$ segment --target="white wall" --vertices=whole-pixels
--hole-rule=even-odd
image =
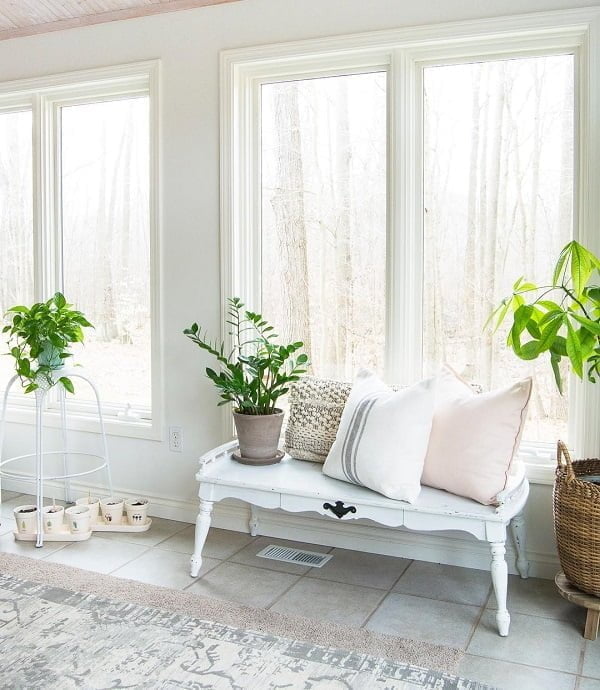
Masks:
[[[195,319],[216,334],[219,328],[219,154],[218,57],[222,49],[437,22],[598,5],[596,0],[424,0],[418,3],[408,0],[245,0],[241,2],[117,22],[0,42],[0,81],[158,58],[162,61],[162,291],[165,381],[165,423],[184,427],[184,453],[170,453],[166,443],[110,437],[115,486],[124,491],[138,492],[156,499],[158,513],[183,518],[192,516],[195,487],[194,474],[198,454],[220,441],[220,415],[215,406],[216,397],[204,376],[200,353],[181,334],[181,329]],[[551,525],[550,486],[535,486],[531,494],[530,546],[546,576],[555,569]],[[485,566],[488,556],[456,554],[454,547],[445,552],[439,541],[430,540],[431,549],[424,545],[423,557]],[[6,450],[10,455],[32,446],[32,427],[14,424],[8,430]],[[233,528],[243,528],[245,513],[232,506],[216,516],[218,522]],[[394,541],[387,532],[371,542],[374,551]],[[270,530],[275,532],[285,518],[275,517]],[[322,534],[325,542],[334,535]],[[286,522],[286,534],[293,528]]]

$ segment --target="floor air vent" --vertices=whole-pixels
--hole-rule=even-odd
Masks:
[[[258,557],[279,561],[314,567],[321,567],[333,557],[331,555],[274,545],[270,545],[257,554]]]

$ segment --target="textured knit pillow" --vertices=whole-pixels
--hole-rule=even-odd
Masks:
[[[434,405],[434,380],[430,379],[398,392],[394,391],[369,372],[360,371],[343,410],[337,436],[323,467],[323,472],[331,477],[367,487],[388,497],[413,503],[418,498],[423,464],[428,445]]]
[[[437,377],[436,402],[430,439],[421,480],[422,484],[446,490],[452,493],[470,498],[487,505],[496,503],[496,495],[505,489],[511,469],[511,465],[520,440],[526,417],[533,381],[529,378],[507,387],[477,395],[450,367],[445,366]]]

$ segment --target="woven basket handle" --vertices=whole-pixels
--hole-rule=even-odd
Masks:
[[[569,451],[565,443],[559,440],[557,446],[557,462],[559,467],[566,467],[567,475],[567,480],[572,481],[575,477],[575,476]]]

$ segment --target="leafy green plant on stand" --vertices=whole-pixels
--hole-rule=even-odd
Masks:
[[[537,285],[521,277],[514,283],[512,294],[503,299],[487,321],[492,323],[495,331],[508,318],[512,318],[512,324],[508,334],[507,344],[522,360],[534,360],[547,352],[559,392],[563,394],[563,383],[560,370],[561,359],[567,358],[574,373],[581,379],[585,377],[594,384],[600,374],[600,283],[600,259],[578,242],[572,240],[562,249],[555,266],[551,282],[546,285]]]
[[[233,403],[236,412],[249,415],[274,415],[277,400],[289,391],[288,385],[298,380],[306,371],[308,356],[302,353],[294,356],[303,346],[302,341],[280,346],[275,341],[278,337],[273,328],[260,314],[245,310],[240,297],[228,298],[228,318],[229,334],[232,340],[232,350],[227,355],[224,344],[211,341],[202,333],[198,324],[194,323],[182,332],[202,349],[215,357],[220,366],[218,372],[211,368],[206,368],[206,374],[218,389],[221,399],[219,405]]]
[[[9,355],[15,359],[15,371],[20,378],[25,392],[29,393],[38,389],[41,382],[51,386],[59,383],[69,392],[74,393],[73,383],[67,376],[60,376],[57,381],[53,374],[64,366],[64,360],[72,356],[68,349],[71,343],[84,342],[84,327],[93,327],[81,311],[73,309],[61,293],[57,292],[54,296],[45,302],[36,303],[29,307],[18,305],[10,308],[5,316],[9,323],[2,328],[2,333],[8,334]]]

